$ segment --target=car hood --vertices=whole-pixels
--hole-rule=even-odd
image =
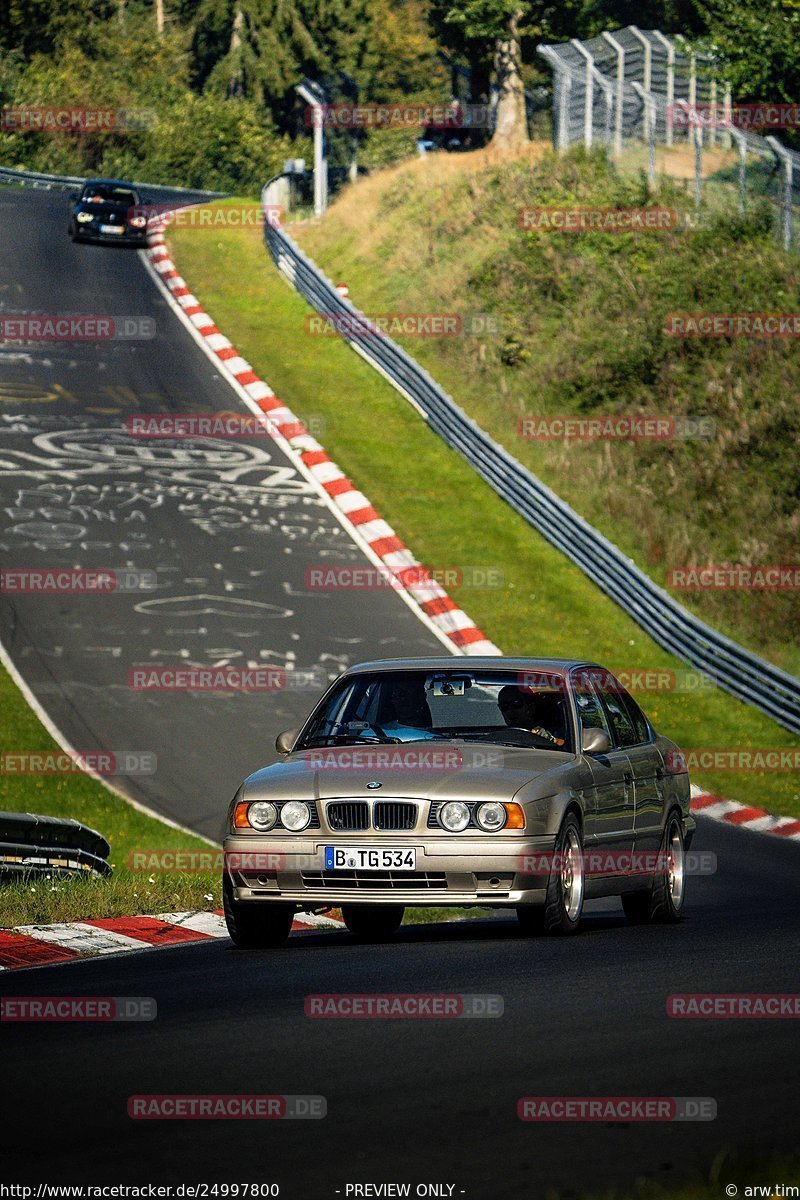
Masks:
[[[113,217],[119,221],[127,221],[131,206],[116,204],[110,202],[92,204],[84,203],[78,203],[75,208],[76,213],[80,211],[104,218]]]
[[[489,797],[508,800],[521,788],[533,780],[575,765],[575,756],[566,752],[436,740],[385,746],[341,746],[297,753],[252,774],[245,782],[243,795],[246,800],[265,799],[311,799],[322,800],[344,797],[456,799],[475,799]],[[382,784],[379,789],[366,786],[376,782]]]

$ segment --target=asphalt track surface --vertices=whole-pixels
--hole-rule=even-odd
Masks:
[[[145,441],[125,434],[125,419],[141,412],[184,414],[247,411],[170,309],[133,249],[70,243],[66,233],[68,201],[62,193],[0,189],[0,316],[82,314],[150,319],[154,338],[0,345],[0,558],[10,569],[123,568],[156,572],[156,591],[87,595],[0,595],[0,640],[46,712],[76,750],[143,751],[157,756],[155,774],[121,774],[112,781],[129,796],[212,839],[220,836],[223,813],[241,779],[273,758],[278,732],[300,723],[330,678],[365,658],[447,653],[442,643],[395,592],[318,591],[306,585],[307,569],[367,562],[320,496],[271,438]],[[291,686],[280,691],[239,694],[134,691],[127,684],[135,666],[192,666],[288,668]],[[314,421],[313,396],[304,417]]]
[[[454,1195],[484,1200],[628,1187],[638,1177],[668,1182],[706,1170],[719,1152],[795,1151],[797,1145],[797,1029],[791,1020],[672,1020],[665,1014],[670,993],[788,993],[798,987],[797,913],[800,905],[797,845],[700,819],[694,850],[714,850],[719,869],[689,881],[688,914],[682,926],[632,928],[612,900],[589,906],[583,934],[571,940],[527,939],[505,917],[438,926],[404,925],[394,942],[372,947],[358,944],[345,932],[293,936],[286,949],[262,953],[236,951],[227,940],[2,974],[2,995],[153,996],[159,1016],[151,1024],[0,1026],[4,1078],[2,1181],[36,1183],[276,1182],[287,1200],[336,1200],[350,1183],[452,1184]],[[318,560],[313,530],[324,529],[323,545],[347,559],[350,552],[325,512],[291,499],[290,516],[299,531],[291,542],[283,525],[283,503],[266,506],[267,520],[205,536],[175,501],[146,509],[141,550],[123,551],[113,521],[98,519],[89,532],[112,543],[93,551],[50,546],[35,558],[35,543],[3,534],[13,566],[55,560],[108,566],[110,554],[169,573],[166,598],[191,587],[292,609],[292,618],[261,619],[254,639],[245,620],[221,611],[206,615],[199,634],[178,612],[161,626],[123,598],[3,601],[2,639],[45,708],[78,743],[158,745],[160,770],[140,786],[147,801],[199,829],[216,832],[215,812],[238,777],[264,758],[275,730],[299,714],[309,699],[282,694],[239,701],[185,697],[130,698],[120,672],[132,657],[187,644],[199,659],[213,645],[296,647],[298,662],[439,648],[394,596],[376,596],[369,606],[292,594],[305,565]],[[3,435],[3,483],[17,513],[7,523],[86,524],[79,513],[58,517],[16,490],[46,492],[95,477],[66,478],[63,454],[42,477],[12,475],[7,462],[24,462],[42,408],[68,433],[67,416],[113,428],[130,409],[118,388],[134,392],[132,404],[183,412],[231,407],[230,395],[191,341],[167,313],[133,254],[73,248],[63,236],[63,216],[53,196],[0,193],[5,229],[10,207],[19,233],[13,249],[3,237],[0,272],[4,308],[155,313],[160,334],[151,347],[91,347],[31,353],[31,362],[3,357],[4,407],[22,415]],[[303,999],[313,993],[490,993],[504,997],[501,1020],[309,1020]],[[718,1115],[713,1122],[523,1124],[515,1114],[520,1096],[713,1097]],[[320,1121],[132,1121],[128,1098],[150,1094],[322,1094],[328,1110]],[[174,487],[161,467],[136,468],[135,486]],[[30,389],[27,403],[7,405],[11,387]],[[132,477],[112,467],[101,481],[128,484]],[[33,398],[60,387],[53,403]]]
[[[785,992],[797,987],[798,969],[797,915],[800,899],[796,845],[701,820],[695,844],[718,853],[718,873],[690,880],[687,919],[679,927],[630,927],[616,902],[597,903],[578,938],[523,939],[513,918],[403,928],[390,945],[360,946],[346,933],[298,935],[279,951],[239,952],[227,940],[4,974],[3,995],[147,995],[157,999],[158,1019],[145,1025],[4,1025],[1,1033],[5,1099],[3,1175],[21,1182],[278,1182],[285,1200],[336,1200],[350,1182],[453,1183],[454,1194],[488,1200],[544,1196],[548,1188],[598,1191],[645,1176],[667,1183],[708,1165],[720,1150],[791,1149],[797,1142],[797,1036],[793,1020],[679,1020],[666,1017],[666,997],[681,992]],[[535,1124],[518,1121],[515,1107],[520,1096],[713,1096],[719,1109],[714,1122],[650,1124]],[[324,1120],[228,1121],[137,1121],[126,1116],[132,1094],[322,1094],[329,1109]],[[494,993],[504,997],[503,1019],[319,1020],[303,1016],[308,994],[347,993]]]

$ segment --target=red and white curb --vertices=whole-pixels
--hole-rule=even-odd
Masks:
[[[200,942],[228,936],[221,909],[210,912],[203,911],[100,919],[49,925],[28,925],[0,931],[0,970],[30,967],[110,954]],[[344,929],[343,921],[310,913],[297,913],[293,922],[292,933],[307,933],[321,929]]]
[[[753,831],[772,834],[791,840],[800,840],[800,820],[790,817],[777,816],[759,808],[747,805],[704,791],[696,785],[692,785],[691,808],[692,813]]]
[[[180,276],[165,245],[163,231],[153,231],[147,256],[153,269],[175,303],[173,307],[189,326],[197,340],[213,353],[223,374],[252,411],[265,414],[290,451],[299,459],[309,477],[359,545],[368,550],[370,558],[391,576],[400,592],[412,601],[416,611],[454,653],[494,656],[502,653],[455,603],[435,580],[426,574],[422,566],[389,525],[378,514],[365,495],[356,488],[292,411],[280,401],[219,329]]]

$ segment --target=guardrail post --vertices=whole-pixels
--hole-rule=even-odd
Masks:
[[[585,59],[585,87],[584,110],[584,145],[587,150],[591,150],[593,138],[593,120],[594,86],[593,70],[594,62],[593,57],[586,47],[577,38],[572,38],[571,43]]]
[[[614,136],[614,154],[616,158],[622,154],[623,142],[622,138],[623,122],[624,91],[625,73],[625,49],[609,32],[603,32],[602,36],[615,50],[617,57],[615,129]]]
[[[781,212],[782,244],[784,250],[789,251],[792,246],[792,195],[793,173],[793,160],[786,148],[773,136],[766,136],[766,141],[784,167],[784,185]]]

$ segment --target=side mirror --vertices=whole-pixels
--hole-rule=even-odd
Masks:
[[[287,755],[291,752],[299,734],[300,730],[295,728],[280,733],[276,739],[275,746],[277,752],[282,755]]]
[[[606,754],[613,748],[609,736],[605,731],[598,727],[591,728],[583,729],[582,733],[581,748],[583,753],[589,755],[601,755]]]

